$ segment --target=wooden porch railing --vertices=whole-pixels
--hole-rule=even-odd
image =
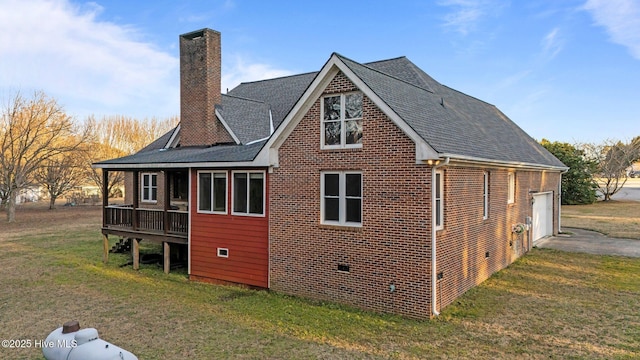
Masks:
[[[104,220],[106,227],[129,229],[135,231],[143,231],[161,233],[168,233],[186,235],[188,232],[188,211],[168,210],[168,211],[153,209],[135,208],[135,215],[133,206],[127,205],[111,205],[105,207]]]

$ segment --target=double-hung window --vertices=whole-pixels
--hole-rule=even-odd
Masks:
[[[265,182],[265,172],[255,172],[235,171],[232,173],[233,179],[233,214],[240,215],[263,216],[265,207],[265,193],[266,189]]]
[[[144,173],[140,176],[142,177],[141,198],[143,202],[157,202],[157,174],[153,173]]]
[[[513,172],[509,172],[508,175],[508,204],[511,204],[515,202],[515,173]]]
[[[484,220],[488,219],[489,215],[489,172],[484,171],[486,172],[483,172],[483,197],[482,195],[483,203],[483,218]]]
[[[198,212],[227,214],[227,172],[200,171],[198,174]]]
[[[444,228],[444,216],[443,193],[443,171],[436,171],[435,176],[435,182],[434,186],[435,188],[435,207],[434,212],[436,229],[439,230]]]
[[[361,226],[362,222],[362,173],[354,171],[338,171],[334,172],[329,171],[321,173],[321,223],[326,224],[350,226]]]
[[[322,98],[322,148],[328,149],[335,148],[356,148],[362,146],[362,112],[363,94],[359,92],[326,96]]]

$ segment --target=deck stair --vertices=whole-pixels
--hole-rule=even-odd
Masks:
[[[129,253],[131,250],[131,239],[129,238],[120,238],[120,240],[108,251],[111,253]]]

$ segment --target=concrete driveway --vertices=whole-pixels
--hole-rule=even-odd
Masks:
[[[612,197],[613,200],[625,200],[640,201],[640,178],[629,178],[625,184],[622,189],[621,189],[614,195]]]
[[[558,236],[545,238],[537,242],[535,246],[541,248],[547,248],[571,252],[579,252],[600,255],[614,255],[632,257],[640,257],[640,240],[611,238],[597,232],[587,230],[571,228],[563,228],[564,231],[573,233],[571,235],[563,234]]]

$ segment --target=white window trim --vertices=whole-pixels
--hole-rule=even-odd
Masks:
[[[436,170],[436,179],[439,175],[440,181],[434,185],[439,187],[440,197],[435,199],[435,204],[439,199],[439,206],[438,204],[440,217],[436,219],[436,224],[440,223],[436,226],[436,230],[444,230],[444,172],[441,170]],[[434,217],[438,212],[434,211]]]
[[[489,172],[485,171],[483,173],[483,220],[487,220],[489,217]]]
[[[363,121],[363,117],[350,119],[345,119],[345,105],[345,97],[350,94],[359,93],[358,91],[351,91],[353,92],[340,93],[323,95],[320,99],[320,123],[321,145],[321,149],[339,149],[362,148],[362,143],[356,144],[346,144],[346,126],[343,124],[347,121],[355,120],[359,120]],[[324,126],[325,122],[324,117],[324,98],[329,97],[334,97],[339,95],[341,98],[341,114],[340,119],[341,127],[340,144],[336,145],[325,145],[325,131]],[[364,105],[364,93],[363,95],[363,107]]]
[[[260,171],[250,170],[241,170],[237,171],[231,171],[231,200],[231,214],[239,216],[262,217],[266,217],[266,173],[264,170]],[[250,205],[249,201],[250,191],[249,193],[250,179],[250,173],[261,173],[263,176],[262,180],[263,180],[262,212],[262,214],[248,213]],[[247,212],[238,212],[234,211],[235,186],[234,175],[237,173],[242,173],[247,174]]]
[[[217,255],[218,257],[227,258],[229,257],[229,249],[227,248],[217,248]],[[225,254],[222,254],[226,252],[226,256]]]
[[[507,179],[508,187],[508,195],[507,204],[511,204],[515,203],[515,198],[516,178],[516,173],[514,172],[509,172],[508,175]]]
[[[330,225],[350,227],[362,227],[362,223],[364,216],[363,212],[364,196],[364,189],[363,184],[364,178],[361,171],[322,171],[320,178],[320,223],[324,225]],[[359,174],[361,181],[360,185],[361,189],[360,206],[361,204],[361,222],[346,222],[346,174]],[[325,196],[324,192],[325,186],[325,174],[339,174],[339,201],[340,217],[339,221],[334,221],[332,220],[328,221],[324,220],[325,208],[325,202],[324,200]]]
[[[227,171],[202,170],[197,172],[197,194],[196,205],[197,213],[210,214],[217,214],[224,215],[228,214],[229,204],[229,191],[228,193],[229,185],[229,177]],[[211,198],[212,210],[214,206],[214,199],[214,174],[225,174],[225,211],[201,210],[199,206],[201,184],[200,183],[200,173],[206,173],[211,174]]]
[[[156,173],[145,172],[140,174],[141,177],[140,182],[140,202],[147,203],[151,203],[155,204],[159,201],[157,200],[158,190],[158,174]],[[156,177],[156,199],[151,199],[152,190],[154,187],[152,184],[152,177]],[[149,186],[145,188],[144,184],[144,180],[145,176],[149,176]],[[148,190],[149,199],[145,199],[146,190]]]

